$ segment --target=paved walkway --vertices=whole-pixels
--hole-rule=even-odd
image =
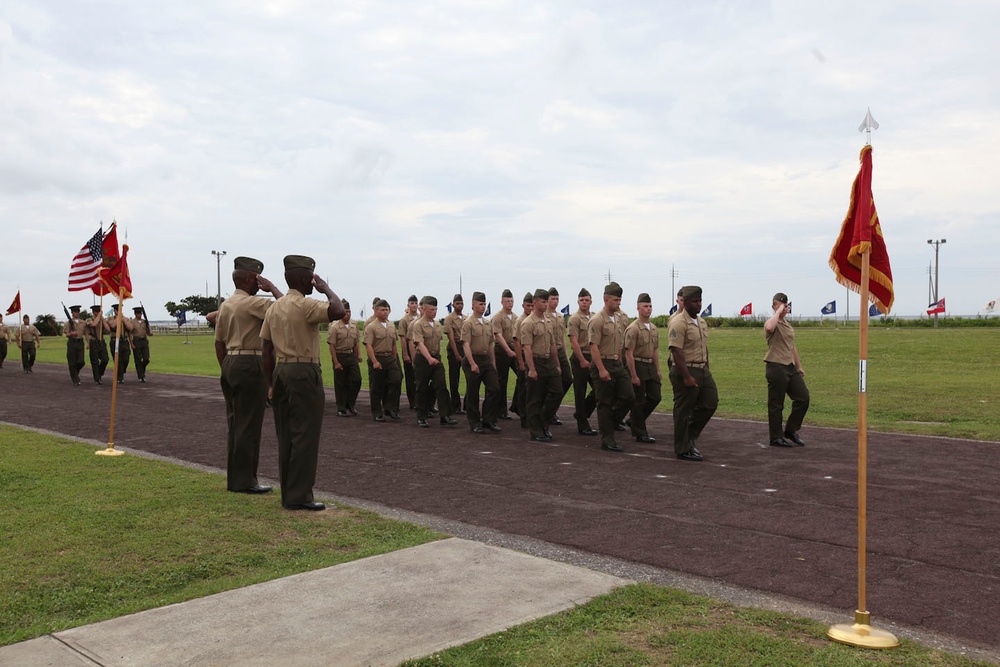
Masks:
[[[583,568],[465,540],[453,538],[313,571],[73,629],[0,648],[0,665],[13,667],[84,666],[120,667],[238,665],[336,665],[340,667],[398,664],[405,659],[419,657],[575,606],[624,584],[629,581]]]

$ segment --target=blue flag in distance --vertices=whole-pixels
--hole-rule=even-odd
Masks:
[[[831,301],[826,304],[821,310],[821,314],[825,315],[834,314],[836,313],[836,301]]]
[[[712,316],[712,304],[710,303],[702,312],[700,315],[702,317],[708,317]]]

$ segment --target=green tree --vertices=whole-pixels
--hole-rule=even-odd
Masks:
[[[183,299],[178,303],[171,301],[166,303],[165,307],[167,311],[172,317],[176,317],[179,312],[183,310],[190,312],[197,313],[204,316],[211,312],[217,310],[217,304],[216,297],[208,297],[197,295],[191,295]]]
[[[49,314],[37,316],[34,322],[34,325],[42,336],[56,336],[62,334],[62,328],[57,321],[55,315]]]

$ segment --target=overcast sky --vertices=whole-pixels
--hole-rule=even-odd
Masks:
[[[868,107],[881,126],[874,134],[874,195],[893,265],[897,315],[915,315],[927,308],[931,239],[942,239],[939,288],[951,314],[973,315],[1000,293],[1000,75],[1000,6],[995,2],[724,2],[499,0],[196,2],[6,0],[0,7],[0,299],[4,310],[20,287],[25,313],[62,313],[58,302],[91,304],[90,294],[66,292],[70,260],[99,226],[118,220],[120,241],[127,232],[134,289],[154,320],[166,318],[165,302],[216,290],[216,250],[224,250],[222,293],[231,293],[232,258],[245,254],[263,260],[266,275],[282,285],[282,256],[306,253],[357,313],[377,295],[389,300],[398,316],[409,293],[450,296],[482,289],[497,309],[500,291],[556,286],[572,305],[581,285],[599,295],[609,273],[625,290],[623,305],[633,315],[638,292],[650,292],[656,313],[667,312],[674,285],[701,284],[715,315],[732,316],[748,301],[764,313],[775,290],[789,293],[797,314],[813,315],[834,298],[842,315],[846,295],[826,263],[846,210],[865,135],[856,131]]]

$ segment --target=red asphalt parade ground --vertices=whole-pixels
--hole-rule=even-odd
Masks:
[[[332,389],[328,389],[316,491],[362,499],[609,556],[845,610],[843,623],[851,623],[857,603],[857,431],[806,426],[801,432],[806,448],[769,448],[766,423],[712,419],[699,441],[704,463],[678,461],[672,453],[670,414],[653,414],[648,423],[656,444],[639,444],[619,433],[625,454],[601,451],[598,438],[577,435],[569,406],[560,410],[565,426],[553,427],[554,443],[532,443],[516,421],[500,422],[501,434],[474,435],[461,415],[457,427],[417,428],[415,413],[404,408],[400,422],[375,423],[368,412],[366,391],[359,397],[357,418],[337,418]],[[879,433],[869,433],[867,605],[876,626],[885,618],[995,648],[1000,647],[1000,494],[1000,443]],[[149,373],[147,385],[137,384],[132,373],[118,389],[115,445],[222,469],[226,466],[225,407],[218,379]],[[13,358],[0,377],[6,399],[0,405],[0,421],[107,442],[111,384],[71,386],[65,366],[38,363],[32,375],[24,375]],[[270,410],[264,422],[260,476],[277,479],[277,445]]]

